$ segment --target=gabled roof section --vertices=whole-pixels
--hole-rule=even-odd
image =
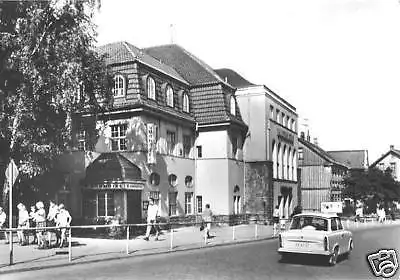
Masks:
[[[392,155],[398,158],[400,158],[400,150],[399,150],[392,148],[391,149],[380,157],[374,162],[372,163],[370,167],[374,167],[381,161],[386,157],[389,155]]]
[[[145,52],[164,63],[172,67],[187,81],[192,85],[213,84],[218,83],[222,83],[232,88],[232,86],[225,82],[211,67],[201,60],[180,46],[175,44],[168,45],[156,46],[143,49]]]
[[[118,153],[103,153],[88,166],[86,170],[86,174],[85,183],[89,185],[109,183],[116,182],[132,182],[143,181],[140,168]]]
[[[354,169],[362,169],[368,166],[369,162],[368,155],[368,151],[366,150],[342,150],[338,151],[328,151],[328,153],[332,158],[349,166]]]
[[[221,68],[223,69],[217,69],[213,70],[220,76],[220,78],[231,85],[236,88],[243,88],[252,86],[256,85],[252,83],[247,80],[242,76],[233,70],[231,69],[225,68]]]
[[[313,151],[326,161],[327,163],[332,164],[338,165],[348,168],[350,167],[347,164],[340,162],[336,160],[331,156],[329,155],[330,154],[318,146],[300,137],[298,139],[299,142],[308,148]]]
[[[160,62],[160,61],[149,55],[140,49],[127,42],[116,42],[104,45],[97,48],[98,53],[102,55],[104,54],[107,65],[119,64],[137,61],[169,76],[185,84],[189,84],[186,80],[171,67],[167,65]]]

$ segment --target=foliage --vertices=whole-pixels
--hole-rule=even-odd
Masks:
[[[350,172],[344,180],[345,186],[343,193],[344,196],[354,199],[354,201],[360,200],[366,205],[368,205],[370,210],[378,203],[382,203],[387,204],[393,201],[400,201],[400,184],[393,179],[392,175],[392,171],[389,169],[382,171],[376,168],[371,168],[367,170],[357,170]]]
[[[88,110],[95,116],[104,109],[103,103],[109,101],[111,80],[103,58],[98,55],[94,48],[96,32],[92,20],[98,1],[86,0],[64,1],[51,0],[47,1],[12,1],[0,2],[0,131],[0,137],[7,145],[7,157],[14,159],[21,174],[29,178],[43,173],[51,167],[53,159],[72,146],[72,120],[75,113]],[[95,135],[96,130],[88,134]]]

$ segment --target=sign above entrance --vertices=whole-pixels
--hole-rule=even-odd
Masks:
[[[110,190],[114,189],[119,190],[143,190],[144,188],[143,184],[137,183],[111,183],[109,184],[103,184],[91,185],[86,188],[91,189],[106,189]]]

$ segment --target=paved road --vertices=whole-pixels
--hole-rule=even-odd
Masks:
[[[366,255],[382,248],[396,248],[400,254],[400,225],[381,228],[374,228],[354,232],[356,247],[349,259],[342,260],[334,267],[328,267],[319,259],[296,259],[288,263],[281,263],[280,258],[276,253],[277,240],[271,240],[197,250],[158,255],[126,258],[118,260],[89,263],[78,265],[9,274],[0,275],[1,279],[118,279],[205,279],[209,280],[216,279],[220,280],[227,279],[368,279],[377,279],[372,275],[366,260]],[[393,279],[400,279],[399,270]]]

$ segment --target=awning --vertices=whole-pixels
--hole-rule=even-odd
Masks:
[[[103,153],[86,168],[86,176],[84,182],[87,188],[112,189],[134,189],[143,188],[145,181],[142,177],[140,168],[119,153]]]

